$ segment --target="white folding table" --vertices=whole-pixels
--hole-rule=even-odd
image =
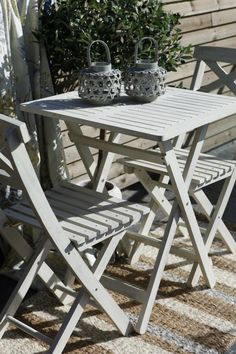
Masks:
[[[141,297],[143,305],[138,323],[136,327],[137,332],[143,333],[146,329],[167,259],[180,217],[184,219],[187,229],[195,251],[196,259],[208,286],[213,287],[215,283],[215,277],[213,273],[211,261],[208,256],[208,249],[203,240],[189,196],[189,188],[193,175],[204,141],[208,124],[236,113],[236,98],[175,88],[167,88],[167,92],[152,103],[133,103],[128,96],[123,95],[118,102],[108,106],[95,107],[84,103],[78,96],[76,91],[58,95],[30,102],[23,103],[21,107],[22,111],[32,113],[49,118],[65,120],[71,127],[75,124],[80,138],[77,147],[89,174],[92,178],[95,170],[95,163],[88,147],[92,147],[104,150],[105,155],[101,163],[96,186],[99,191],[103,188],[114,154],[119,154],[135,159],[140,159],[155,163],[161,163],[167,170],[169,178],[175,193],[176,199],[171,208],[165,232],[147,290]],[[174,138],[187,133],[195,130],[194,138],[184,168],[179,167],[174,146]],[[139,148],[124,146],[119,141],[119,134],[125,134],[154,141],[159,147],[159,152],[151,150],[143,150]],[[96,139],[83,135],[78,125],[86,125],[110,131],[110,137],[108,141]]]

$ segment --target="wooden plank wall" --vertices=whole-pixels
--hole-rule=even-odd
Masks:
[[[196,45],[209,45],[236,48],[236,0],[163,0],[166,11],[178,12],[183,16],[180,27],[183,34],[182,42],[185,46],[189,44]],[[234,139],[236,136],[236,128],[235,117],[231,117],[224,121],[224,126],[220,122],[210,127],[205,147],[205,151]],[[73,144],[70,140],[66,128],[62,122],[62,128],[64,143],[66,160],[69,170],[71,179],[76,182],[86,178],[86,172],[80,160],[80,158]],[[190,84],[195,64],[195,60],[190,60],[189,62],[179,67],[177,72],[168,73],[168,83],[175,85],[181,84],[188,88]],[[122,166],[118,163],[114,162],[109,178],[122,188],[136,181],[133,175],[124,175]],[[122,138],[124,144],[139,146],[145,149],[150,146],[150,142],[126,136]],[[208,70],[204,77],[205,83],[214,81],[214,75]],[[96,137],[99,131],[87,127],[83,127],[88,135]],[[95,158],[97,155],[97,151],[93,151]],[[226,70],[230,69],[229,65]]]

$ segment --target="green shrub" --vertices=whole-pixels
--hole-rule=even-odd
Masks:
[[[180,44],[181,34],[180,28],[176,27],[179,23],[180,17],[179,13],[166,13],[161,2],[157,0],[89,0],[85,1],[73,0],[57,0],[57,5],[50,5],[45,7],[41,15],[41,30],[37,35],[38,39],[44,40],[47,50],[54,82],[58,93],[64,88],[72,88],[76,82],[78,70],[87,65],[86,52],[87,45],[93,40],[100,39],[106,42],[110,48],[113,66],[119,68],[123,71],[129,65],[133,62],[134,47],[137,40],[145,36],[152,36],[157,40],[159,49],[159,65],[163,67],[168,71],[175,71],[178,66],[189,58],[190,54],[190,46],[184,47]],[[64,80],[60,79],[64,76]]]

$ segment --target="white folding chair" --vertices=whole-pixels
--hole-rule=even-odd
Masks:
[[[116,281],[111,279],[107,280],[107,285],[111,284],[111,288],[115,289],[135,298],[142,303],[142,306],[138,321],[135,328],[137,332],[142,333],[146,331],[152,308],[156,296],[161,275],[157,268],[161,264],[163,267],[162,254],[165,247],[166,239],[160,239],[152,237],[149,233],[155,217],[157,209],[161,208],[164,213],[167,217],[172,216],[172,212],[171,205],[165,195],[165,191],[169,188],[175,190],[175,186],[171,186],[168,171],[170,166],[165,166],[165,164],[148,162],[144,160],[125,158],[119,161],[125,166],[125,171],[129,173],[134,173],[151,197],[150,206],[151,211],[144,219],[138,232],[127,232],[125,240],[133,240],[134,242],[130,249],[129,258],[131,264],[135,263],[140,256],[144,244],[160,248],[160,255],[157,256],[158,262],[156,262],[152,272],[148,286],[144,291],[126,284],[119,285]],[[225,244],[229,252],[236,253],[236,243],[222,219],[223,214],[236,179],[236,161],[224,160],[219,159],[214,156],[206,154],[201,154],[195,168],[189,191],[190,195],[193,197],[200,207],[202,212],[209,221],[203,236],[206,251],[209,252],[216,234],[220,236]],[[210,47],[204,47],[200,48],[196,48],[195,53],[197,60],[196,70],[194,74],[192,89],[199,89],[203,74],[206,62],[212,70],[213,69],[220,79],[215,80],[218,88],[226,85],[236,94],[234,80],[236,76],[234,70],[229,74],[225,73],[221,65],[215,61],[230,61],[236,64],[236,50],[227,50],[216,48],[212,48],[212,53]],[[192,239],[192,251],[172,245],[169,252],[187,259],[193,264],[188,280],[188,285],[193,286],[197,284],[201,273],[196,245]],[[180,168],[183,172],[188,163],[187,158],[192,152],[181,147],[186,137],[180,136],[176,143],[175,153]],[[216,204],[212,205],[203,188],[219,181],[223,181],[223,185]],[[179,231],[186,236],[186,230],[184,220],[180,220],[179,227]],[[157,181],[150,172],[160,176]],[[214,281],[210,285],[208,281],[208,286],[214,286]],[[186,223],[188,227],[189,219]],[[184,215],[185,220],[188,217]],[[203,275],[206,281],[205,273]],[[158,279],[156,275],[158,271]]]
[[[194,175],[191,191],[192,196],[199,205],[203,213],[209,220],[214,210],[221,209],[218,213],[222,216],[234,184],[234,171],[235,161],[222,161],[212,156],[202,154]],[[226,86],[236,95],[236,83],[235,85],[236,73],[235,67],[236,61],[236,49],[204,46],[199,46],[195,48],[193,56],[196,58],[196,64],[191,85],[191,90],[200,90],[208,92],[214,90],[221,90]],[[152,242],[146,237],[149,233],[156,213],[157,208],[161,208],[165,215],[168,216],[172,207],[164,195],[165,189],[170,187],[166,169],[163,165],[152,164],[139,160],[133,160],[125,158],[119,161],[125,165],[125,171],[128,173],[135,173],[139,180],[151,196],[151,211],[143,221],[139,231],[145,243]],[[206,186],[225,178],[225,183],[218,201],[214,208],[202,189]],[[130,248],[129,259],[131,264],[136,263],[142,251],[142,243],[137,235],[128,233],[125,239],[130,238],[135,240],[134,245]],[[236,252],[236,245],[231,235],[221,219],[216,229],[231,252]],[[184,167],[188,150],[180,149],[185,140],[185,136],[180,136],[175,143],[178,150],[178,156],[180,164]],[[216,74],[216,79],[209,84],[203,82],[204,73],[208,66]],[[160,175],[158,183],[153,181],[147,171],[156,173]],[[172,252],[188,256],[191,260],[192,256],[184,251],[178,250],[172,247]],[[197,281],[199,277],[199,271],[194,281],[192,271],[188,283],[194,285]],[[181,219],[179,226],[179,231],[186,237],[186,230]],[[233,64],[229,73],[223,67],[228,64]],[[209,223],[209,229],[211,226],[211,241],[213,241],[213,234],[215,229]],[[191,133],[186,140],[190,141]],[[158,240],[156,244],[161,244]],[[225,188],[228,183],[228,189]]]
[[[23,190],[23,202],[5,208],[0,214],[0,233],[15,249],[25,259],[25,268],[19,281],[3,310],[0,317],[0,337],[4,334],[9,323],[13,324],[25,332],[49,344],[49,353],[61,353],[81,316],[86,305],[90,300],[104,310],[121,333],[126,336],[132,327],[128,318],[101,283],[100,279],[117,245],[128,227],[139,221],[141,217],[149,211],[147,207],[113,198],[91,190],[76,186],[67,182],[44,193],[41,187],[28,155],[25,145],[30,139],[25,124],[16,120],[0,115],[0,123],[6,128],[6,145],[1,149],[0,158],[0,182]],[[56,249],[82,286],[78,292],[68,289],[73,302],[71,307],[54,339],[48,337],[39,332],[20,321],[14,316],[32,283],[36,275],[40,276],[50,289],[60,297],[68,290],[44,261],[52,245]],[[18,224],[26,224],[41,231],[39,239],[33,250],[24,240],[17,230]],[[103,240],[103,246],[97,257],[95,264],[90,268],[84,260],[81,253],[88,247],[95,245]]]

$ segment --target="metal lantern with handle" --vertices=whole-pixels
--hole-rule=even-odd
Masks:
[[[79,77],[78,81],[79,83],[78,92],[80,97],[90,103],[98,105],[103,105],[111,103],[111,101],[119,97],[121,88],[121,72],[117,69],[112,69],[111,62],[110,52],[108,47],[106,43],[100,40],[96,40],[91,42],[87,49],[88,68],[82,69],[79,73]],[[107,62],[91,62],[91,47],[96,43],[102,44],[105,49]]]
[[[135,65],[127,70],[124,78],[125,92],[130,96],[137,100],[145,102],[150,102],[154,100],[159,96],[164,94],[166,89],[166,70],[163,68],[158,66],[158,49],[157,42],[154,38],[150,37],[142,37],[137,43],[135,47]],[[146,59],[138,59],[138,51],[141,43],[146,40],[149,40],[154,44],[155,48],[154,60]]]

